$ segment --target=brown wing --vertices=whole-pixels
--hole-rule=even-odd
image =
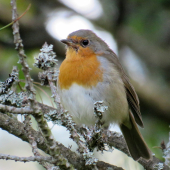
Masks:
[[[130,108],[134,116],[136,122],[139,126],[144,127],[142,120],[142,119],[140,111],[139,100],[134,88],[129,81],[129,80],[125,73],[122,75],[122,79],[124,83],[126,91],[127,98],[129,105]]]
[[[141,114],[140,111],[139,100],[134,88],[131,84],[128,77],[127,76],[124,71],[116,55],[113,51],[109,50],[110,54],[108,54],[108,53],[104,55],[110,62],[112,62],[119,71],[120,73],[125,87],[127,98],[128,103],[130,108],[132,112],[136,122],[139,126],[144,127],[142,120]]]

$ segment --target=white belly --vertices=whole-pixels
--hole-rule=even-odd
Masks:
[[[74,121],[78,124],[85,124],[89,126],[95,124],[94,106],[94,102],[103,100],[105,106],[108,106],[108,108],[103,115],[103,119],[105,123],[105,126],[107,126],[111,123],[120,123],[127,118],[127,112],[128,114],[127,108],[127,104],[125,100],[121,102],[121,98],[117,98],[115,95],[116,99],[113,94],[105,93],[105,90],[102,90],[101,85],[102,84],[96,85],[101,87],[99,87],[90,89],[86,89],[76,84],[74,84],[68,89],[70,90],[64,90],[60,91],[61,101],[65,109],[69,111],[69,112],[72,116]]]
[[[76,123],[81,124],[93,125],[95,122],[95,118],[93,112],[94,102],[95,102],[91,96],[90,95],[92,94],[92,90],[87,90],[80,86],[76,84],[73,84],[69,90],[64,90],[60,91],[61,101],[61,102],[66,110],[68,110],[71,115]]]

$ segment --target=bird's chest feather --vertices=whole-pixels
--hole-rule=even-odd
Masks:
[[[99,66],[101,65],[97,58],[95,54],[88,55],[76,53],[75,51],[71,51],[70,53],[69,51],[69,56],[67,53],[67,57],[63,62],[60,67],[60,72],[58,82],[61,89],[68,89],[75,83],[84,87],[85,88],[90,88],[97,85],[97,83],[103,80],[103,71],[101,67]]]

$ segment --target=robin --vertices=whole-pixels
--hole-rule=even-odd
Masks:
[[[112,123],[117,123],[122,131],[131,155],[134,160],[137,160],[141,157],[148,160],[152,158],[151,153],[140,132],[137,125],[143,127],[142,117],[140,111],[139,100],[137,95],[122,67],[116,55],[103,40],[90,30],[78,30],[68,35],[67,39],[60,40],[61,42],[67,45],[66,57],[60,67],[58,82],[58,91],[64,108],[67,109],[72,116],[74,121],[79,125],[84,124],[88,126],[91,126],[95,124],[94,106],[94,102],[103,100],[105,106],[109,106],[103,115],[104,127],[108,127]]]

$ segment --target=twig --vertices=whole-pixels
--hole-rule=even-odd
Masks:
[[[59,160],[56,163],[56,165],[62,167],[63,167],[64,165],[65,169],[74,170],[73,166],[69,163],[67,159],[63,157],[64,156],[60,153],[60,149],[57,144],[51,132],[51,129],[49,128],[47,123],[46,122],[46,121],[43,116],[40,117],[36,115],[35,117],[38,123],[39,123],[40,120],[42,122],[39,124],[40,130],[41,128],[42,133],[45,138],[47,142],[48,149],[48,153],[52,156],[53,156],[54,159]]]
[[[31,4],[29,4],[29,5],[24,13],[17,18],[17,19],[5,26],[1,28],[0,27],[0,31],[10,26],[15,22],[22,18],[27,12],[30,8],[31,6]]]
[[[25,127],[24,129],[25,129],[27,134],[28,140],[32,147],[32,151],[35,157],[39,156],[43,156],[39,153],[37,146],[37,141],[36,143],[35,139],[31,133],[31,117],[29,115],[25,115],[25,119],[23,123],[24,123]],[[51,170],[51,166],[52,167],[54,166],[50,164],[43,161],[39,161],[39,164],[43,166],[46,170]]]
[[[38,85],[40,84],[35,82],[34,81],[34,86],[43,92],[47,97],[50,101],[53,107],[54,107],[54,106],[53,102],[49,96],[43,89],[36,85],[35,84],[39,84]]]
[[[35,90],[33,86],[32,80],[29,73],[30,70],[28,65],[26,59],[27,58],[23,47],[22,40],[20,36],[19,29],[19,22],[15,20],[18,18],[17,15],[17,11],[16,0],[11,0],[12,12],[12,20],[16,22],[13,23],[12,29],[13,27],[14,43],[15,45],[19,55],[19,62],[22,66],[22,70],[24,74],[26,82],[25,85],[26,90],[27,88],[28,93],[28,97],[30,104],[31,108],[36,109],[34,110],[38,111],[38,108],[36,104],[35,103]]]
[[[0,111],[3,112],[9,112],[15,114],[33,114],[34,112],[32,108],[28,107],[16,108],[18,107],[11,106],[0,104]]]
[[[26,157],[21,157],[10,155],[4,154],[0,154],[0,159],[11,160],[23,162],[33,162],[38,161],[36,162],[40,162],[44,161],[43,162],[53,163],[57,160],[52,159],[52,157],[37,156],[32,157],[34,156]]]
[[[56,86],[54,84],[52,76],[53,76],[53,75],[49,73],[48,72],[47,77],[50,87],[52,94],[53,99],[54,97],[54,101],[57,107],[57,112],[59,112],[64,111],[64,110],[60,102],[60,98],[57,92]]]

